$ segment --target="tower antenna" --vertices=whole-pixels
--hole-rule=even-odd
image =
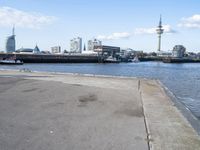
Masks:
[[[162,15],[160,15],[160,18],[158,28],[156,29],[158,36],[158,51],[161,51],[161,35],[163,34],[164,30],[162,24]]]
[[[12,34],[13,35],[15,35],[15,25],[13,25]]]

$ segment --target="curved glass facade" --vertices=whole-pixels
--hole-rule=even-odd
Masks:
[[[13,36],[9,36],[6,42],[6,52],[9,53],[15,52],[15,35],[11,35]]]

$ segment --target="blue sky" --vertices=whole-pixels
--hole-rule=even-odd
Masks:
[[[28,47],[32,48],[37,43],[41,50],[50,50],[50,47],[57,45],[61,45],[62,49],[69,49],[69,39],[79,36],[83,38],[83,42],[85,43],[92,38],[97,37],[103,41],[103,44],[108,45],[119,46],[124,48],[129,47],[137,50],[152,51],[156,51],[157,47],[157,36],[154,32],[159,20],[159,15],[162,14],[163,18],[163,23],[165,30],[162,40],[162,50],[171,50],[175,44],[181,44],[185,46],[188,51],[200,52],[200,10],[199,12],[200,1],[196,0],[161,0],[142,0],[138,1],[130,0],[101,0],[97,1],[91,0],[0,0],[0,50],[4,50],[6,37],[11,34],[11,29],[14,23],[16,26],[16,34],[17,48],[24,47]]]

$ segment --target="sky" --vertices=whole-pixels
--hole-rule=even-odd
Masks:
[[[0,51],[5,49],[5,43],[7,36],[11,35],[13,25],[15,25],[16,43],[16,48],[18,49],[22,47],[27,48],[34,48],[36,44],[39,46],[40,50],[49,51],[54,46],[60,45],[63,50],[65,49],[69,50],[70,44],[70,39],[78,36],[83,38],[83,42],[87,45],[87,41],[93,38],[97,38],[102,41],[104,45],[118,46],[122,48],[131,48],[135,50],[142,50],[146,52],[157,51],[158,39],[155,30],[158,25],[160,14],[162,15],[164,33],[162,36],[162,50],[172,50],[175,45],[183,45],[186,47],[187,51],[200,52],[200,0],[126,0],[100,0],[96,1],[92,0],[0,0]]]

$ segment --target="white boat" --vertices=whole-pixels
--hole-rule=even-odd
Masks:
[[[23,62],[19,60],[0,60],[0,64],[3,65],[23,65]]]
[[[133,62],[138,63],[136,62],[140,62],[140,61],[136,55],[132,61]]]
[[[114,58],[111,56],[108,57],[108,58],[104,60],[104,63],[119,63],[120,61],[115,58]]]

